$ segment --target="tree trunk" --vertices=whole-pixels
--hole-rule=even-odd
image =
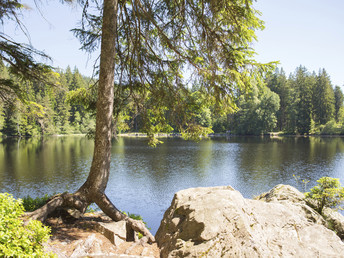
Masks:
[[[116,20],[118,0],[109,0],[104,1],[101,48],[99,79],[96,120],[95,143],[92,165],[89,175],[86,181],[79,191],[97,191],[104,192],[108,181],[110,167],[111,157],[112,123],[114,92],[114,80],[115,58],[116,51],[115,48]]]
[[[84,213],[89,204],[95,202],[102,210],[106,214],[115,221],[124,220],[136,231],[143,233],[149,242],[154,242],[155,239],[145,226],[143,222],[134,220],[128,217],[116,208],[105,194],[105,190],[108,182],[110,168],[111,158],[112,123],[114,94],[114,83],[115,61],[116,50],[115,47],[118,0],[105,0],[103,6],[103,18],[100,65],[96,119],[95,144],[93,158],[89,175],[86,181],[75,194],[64,194],[56,196],[44,206],[30,214],[31,218],[35,219],[44,220],[46,216],[58,207],[73,207]]]

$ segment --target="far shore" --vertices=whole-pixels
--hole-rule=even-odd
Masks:
[[[282,132],[272,132],[259,135],[241,135],[226,133],[213,133],[208,135],[209,138],[220,138],[227,137],[225,138],[234,137],[269,137],[273,138],[292,137],[306,137],[304,138],[311,137],[344,137],[344,135],[337,134],[332,135],[318,134],[300,135],[296,134],[286,134]],[[39,136],[33,136],[29,137],[23,136],[22,137],[16,136],[8,136],[0,135],[0,139],[25,139],[41,137],[63,137],[82,136],[86,136],[86,134],[78,133],[76,134],[58,134]],[[116,134],[115,137],[120,137],[139,138],[143,138],[147,137],[147,133],[133,132],[128,133],[124,133]],[[182,138],[182,133],[159,133],[154,136],[160,138]]]
[[[241,135],[226,133],[213,133],[208,135],[209,138],[222,137],[269,137],[273,138],[284,137],[344,137],[344,135],[332,135],[312,134],[306,135],[290,134],[286,134],[282,132],[270,132],[272,133],[267,133],[259,135]],[[183,136],[179,133],[158,133],[160,134],[155,134],[155,137],[160,138],[180,138]],[[120,137],[146,137],[148,136],[144,133],[134,132],[130,133],[124,133],[118,134],[115,136]]]

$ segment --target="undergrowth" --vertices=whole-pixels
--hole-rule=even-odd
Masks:
[[[5,193],[0,193],[0,257],[54,257],[54,254],[45,252],[42,244],[48,240],[50,236],[50,228],[44,225],[39,221],[31,220],[26,226],[21,218],[24,214],[24,207],[21,199],[15,200],[12,195]]]

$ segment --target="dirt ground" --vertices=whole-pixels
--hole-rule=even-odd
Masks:
[[[115,257],[121,255],[120,257],[124,257],[128,255],[127,257],[143,256],[144,257],[160,257],[160,251],[155,242],[153,245],[147,243],[141,244],[134,242],[125,242],[117,246],[113,245],[110,240],[95,230],[95,223],[100,222],[106,222],[110,220],[109,218],[98,214],[86,214],[83,218],[78,219],[70,218],[54,217],[46,219],[46,224],[51,227],[51,233],[52,235],[50,239],[45,245],[46,250],[57,254],[59,258],[70,257],[93,257],[91,256],[104,257],[108,256]]]

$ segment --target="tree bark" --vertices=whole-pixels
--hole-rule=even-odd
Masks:
[[[116,208],[105,194],[105,190],[107,185],[110,171],[111,156],[112,124],[114,93],[114,82],[116,46],[116,36],[117,16],[118,0],[104,0],[103,7],[103,17],[101,47],[100,65],[96,119],[95,144],[92,163],[89,175],[85,183],[73,194],[64,194],[56,196],[41,208],[29,214],[34,219],[44,220],[47,215],[59,207],[73,207],[84,213],[89,205],[94,202],[102,209],[102,211],[115,221],[124,220],[136,231],[141,232],[146,238],[148,242],[155,242],[154,236],[147,229],[142,221],[137,221],[130,218],[121,212]]]
[[[86,181],[79,191],[97,191],[104,192],[108,181],[111,158],[112,123],[114,92],[114,81],[115,59],[116,51],[115,46],[118,0],[104,0],[101,49],[99,79],[96,119],[95,144],[92,163],[89,175]]]

